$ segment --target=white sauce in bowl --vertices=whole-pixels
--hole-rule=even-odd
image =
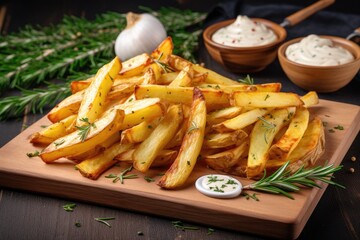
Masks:
[[[213,34],[212,39],[215,42],[226,46],[239,47],[244,47],[259,46],[274,42],[277,40],[277,36],[272,30],[262,23],[254,21],[250,19],[246,16],[238,16],[235,22],[225,27],[218,30]]]
[[[195,185],[198,191],[202,192],[201,193],[210,197],[219,198],[232,198],[236,197],[241,194],[242,188],[242,184],[236,179],[226,175],[218,174],[209,174],[211,175],[206,175],[201,177],[197,179]]]
[[[354,60],[354,56],[347,50],[339,46],[337,46],[329,39],[323,38],[313,34],[304,38],[299,42],[291,45],[286,48],[285,54],[288,59],[297,63],[314,66],[332,66],[344,64],[350,62]]]

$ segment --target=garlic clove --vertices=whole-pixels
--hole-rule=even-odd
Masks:
[[[127,22],[127,26],[118,36],[115,42],[115,52],[118,57],[123,61],[143,53],[151,53],[167,36],[166,30],[162,24],[157,18],[150,14],[145,13],[143,14],[137,14],[130,12],[126,15]]]

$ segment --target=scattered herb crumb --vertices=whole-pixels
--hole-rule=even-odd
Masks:
[[[77,227],[81,227],[81,223],[80,222],[76,222],[75,225]]]
[[[258,198],[256,193],[251,194],[245,193],[240,194],[245,197],[247,200],[252,199],[256,201],[260,201],[259,198]]]
[[[144,179],[148,182],[154,182],[155,180],[156,179],[146,176],[144,176]]]
[[[104,224],[110,228],[111,228],[111,226],[107,221],[111,220],[115,220],[115,218],[113,217],[109,217],[105,218],[94,218],[94,220]]]
[[[208,228],[207,235],[212,235],[215,231],[216,230],[212,228]]]
[[[40,155],[40,152],[36,150],[35,152],[31,153],[26,153],[26,155],[30,158],[35,157]]]
[[[338,125],[333,128],[339,130],[344,130],[344,127],[340,125]]]
[[[73,212],[75,207],[76,207],[76,204],[74,203],[70,203],[65,205],[64,204],[63,209],[68,212]]]
[[[199,230],[199,228],[194,226],[185,225],[183,222],[179,221],[172,221],[172,223],[174,227],[183,231],[188,230]]]
[[[336,131],[334,129],[330,129],[328,130],[330,133],[334,133]]]

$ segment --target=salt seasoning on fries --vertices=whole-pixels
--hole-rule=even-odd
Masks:
[[[171,38],[167,37],[151,54],[141,54],[122,63],[117,57],[101,68],[94,77],[84,80],[74,81],[71,85],[73,95],[65,99],[50,111],[48,117],[53,124],[31,136],[31,143],[46,145],[39,157],[47,164],[62,158],[66,158],[75,163],[77,168],[83,176],[94,180],[119,161],[132,164],[137,171],[145,173],[153,167],[159,167],[167,171],[157,184],[162,188],[173,189],[184,187],[198,161],[202,161],[211,168],[230,174],[250,178],[260,178],[265,171],[272,172],[282,166],[286,161],[290,161],[289,170],[295,171],[302,165],[313,165],[325,149],[324,131],[320,118],[311,115],[307,108],[319,103],[316,92],[310,92],[304,96],[282,92],[280,83],[255,84],[247,85],[230,79],[200,65],[194,64],[172,53],[174,48]]]

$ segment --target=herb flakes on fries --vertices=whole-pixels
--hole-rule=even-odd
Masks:
[[[203,161],[209,168],[242,177],[257,179],[263,176],[264,171],[273,172],[280,168],[286,163],[289,170],[295,171],[303,165],[314,165],[324,151],[324,130],[320,118],[311,115],[307,108],[318,103],[319,99],[315,92],[310,92],[304,96],[291,93],[280,92],[281,83],[247,84],[232,80],[202,66],[194,64],[178,56],[172,54],[174,47],[170,36],[151,54],[142,54],[123,62],[116,58],[101,68],[95,76],[85,80],[75,81],[71,84],[72,95],[62,101],[47,114],[52,125],[33,134],[30,139],[30,143],[45,145],[45,149],[38,155],[47,164],[62,158],[66,158],[75,163],[78,170],[85,177],[95,180],[108,169],[118,162],[125,162],[132,165],[135,171],[146,173],[150,168],[158,167],[167,170],[157,184],[163,189],[174,189],[183,187],[199,161]]]

